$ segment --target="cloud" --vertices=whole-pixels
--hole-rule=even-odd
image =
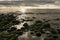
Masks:
[[[29,6],[27,5],[35,6],[35,4],[43,4],[41,5],[46,4],[55,4],[59,2],[60,2],[60,0],[0,0],[0,4],[5,5],[25,5]],[[2,2],[1,3],[1,1],[2,1]]]

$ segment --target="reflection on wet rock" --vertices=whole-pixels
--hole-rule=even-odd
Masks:
[[[16,14],[14,13],[12,14],[0,14],[0,35],[2,36],[1,33],[4,32],[4,33],[7,32],[9,33],[8,36],[10,34],[17,38],[19,38],[19,40],[42,40],[40,39],[47,40],[58,40],[59,39],[60,31],[60,21],[57,20],[60,20],[60,18],[58,17],[56,18],[52,16],[57,16],[58,14],[57,15],[53,14],[55,15],[47,14],[42,15],[44,14],[37,14],[39,15],[35,14],[30,13],[32,14],[23,14],[19,15],[17,12]],[[5,35],[4,38],[6,36],[8,35]],[[1,39],[2,38],[4,37],[1,37]],[[18,14],[18,18],[17,16]],[[49,17],[49,15],[50,15],[50,16]],[[60,15],[59,14],[59,16],[60,16]],[[8,26],[8,24],[9,24],[9,25]],[[30,24],[31,24],[31,25],[30,26]],[[17,25],[17,26],[16,27],[16,25]],[[10,38],[10,37],[9,36],[9,38]]]

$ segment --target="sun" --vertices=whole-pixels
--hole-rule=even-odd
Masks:
[[[27,11],[27,9],[23,8],[19,10],[21,13],[26,13]]]

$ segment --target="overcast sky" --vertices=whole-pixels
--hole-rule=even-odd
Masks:
[[[0,0],[1,1],[60,1],[60,0]]]
[[[1,0],[0,1],[0,4],[5,4],[3,5],[8,4],[13,4],[18,5],[16,4],[25,5],[31,5],[42,4],[52,4],[50,3],[55,4],[57,3],[60,4],[60,0]],[[1,2],[2,1],[11,1],[11,2]],[[13,1],[15,1],[16,2],[12,2]],[[17,3],[16,1],[18,1]]]
[[[57,9],[58,8],[58,9],[60,8],[60,0],[0,0],[0,5],[4,6],[1,8],[0,9],[2,9],[2,11],[1,10],[0,11],[3,12],[4,9],[4,13],[6,11],[8,12],[10,9],[11,11],[20,10],[21,7],[23,8],[23,7],[30,8],[30,9],[33,9],[33,7],[36,9],[40,9],[41,8],[44,9],[44,8],[46,9],[46,8],[48,9],[48,8],[54,8],[55,9],[56,8]],[[8,6],[8,8],[7,7],[5,7],[6,5],[12,5],[12,6],[9,7],[9,6]],[[16,5],[16,6],[13,6],[13,5]],[[17,8],[16,6],[18,6]],[[32,7],[32,6],[34,6]],[[13,7],[12,6],[13,6]],[[15,8],[14,8],[15,7]],[[6,10],[7,9],[7,10]]]

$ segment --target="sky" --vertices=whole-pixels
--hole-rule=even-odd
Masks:
[[[0,4],[2,4],[6,5],[7,3],[7,5],[11,4],[12,6],[12,4],[16,5],[20,4],[21,5],[31,5],[42,4],[60,4],[60,0],[0,0]],[[6,2],[5,3],[5,1],[6,1]],[[9,1],[9,2],[8,3],[8,1]]]
[[[0,6],[0,10],[1,8],[0,12],[4,12],[2,11],[7,12],[10,10],[11,11],[16,11],[24,8],[29,9],[60,9],[60,0],[0,0],[0,5],[4,5],[2,6]],[[11,6],[4,6],[6,5],[13,5]],[[18,6],[12,6],[14,5],[20,5]]]

